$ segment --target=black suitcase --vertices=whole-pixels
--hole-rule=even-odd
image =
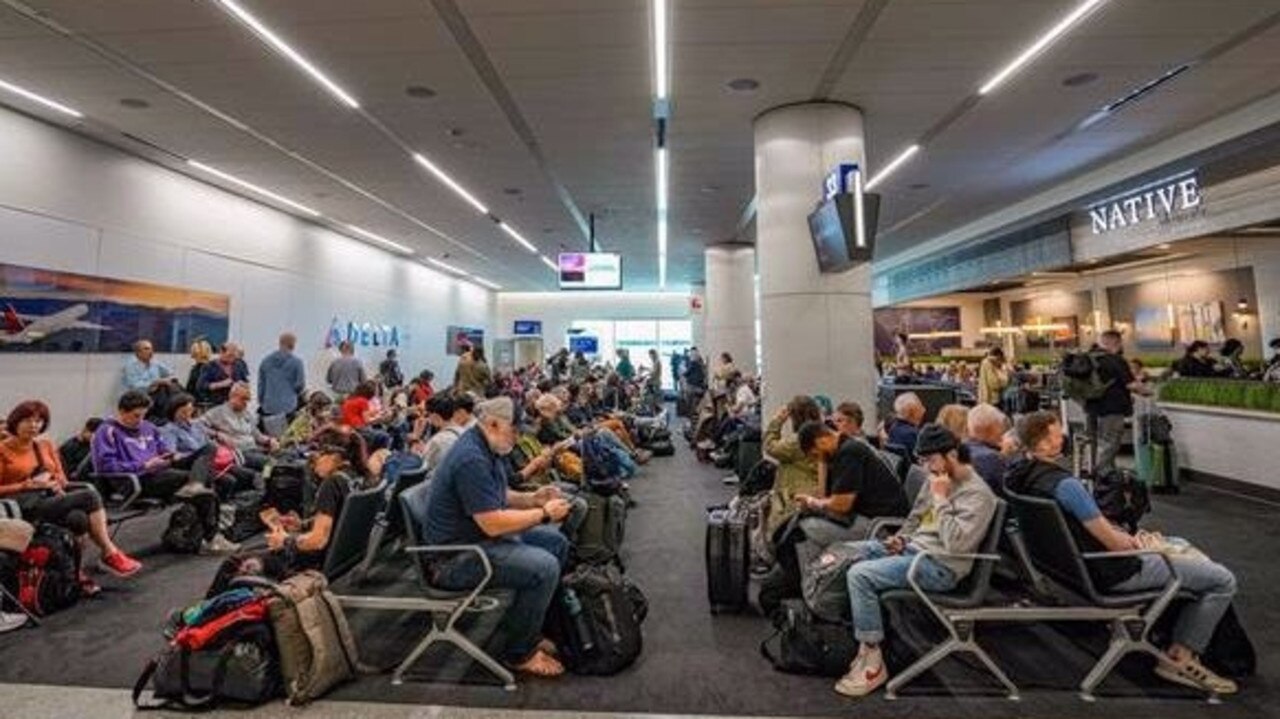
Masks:
[[[749,561],[749,537],[745,514],[723,506],[708,507],[705,551],[709,602],[712,613],[740,612],[748,608]]]

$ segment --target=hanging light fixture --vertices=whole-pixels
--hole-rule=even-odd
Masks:
[[[1249,303],[1247,298],[1242,291],[1236,305],[1237,314],[1244,314],[1249,312]],[[1238,238],[1233,238],[1232,242],[1236,275],[1236,282],[1239,282],[1238,274],[1240,269],[1240,265],[1238,247]]]

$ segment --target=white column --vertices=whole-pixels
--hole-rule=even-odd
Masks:
[[[700,353],[706,354],[705,340],[706,306],[706,283],[691,283],[689,291],[690,299],[690,312],[692,345],[698,348]]]
[[[862,113],[855,107],[837,103],[807,103],[777,108],[760,115],[754,124],[757,201],[757,248],[760,270],[765,417],[796,394],[825,394],[835,401],[852,400],[861,404],[871,425],[875,417],[875,373],[869,263],[838,274],[820,274],[806,219],[822,198],[824,176],[841,163],[855,163],[865,168]]]
[[[710,360],[727,351],[731,354],[737,367],[744,372],[755,374],[755,304],[754,281],[756,258],[755,248],[749,246],[731,245],[710,247],[705,250],[705,318],[703,344],[698,345],[704,356]]]
[[[1255,290],[1258,301],[1256,308],[1252,308],[1252,312],[1256,313],[1256,318],[1250,318],[1259,323],[1261,345],[1260,352],[1248,347],[1249,353],[1268,358],[1273,354],[1267,345],[1271,340],[1280,336],[1280,248],[1265,246],[1258,243],[1249,248],[1247,260],[1252,264],[1254,274]],[[1235,298],[1225,298],[1228,307],[1234,307]]]

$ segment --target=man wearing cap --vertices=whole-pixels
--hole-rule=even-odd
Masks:
[[[879,646],[884,637],[879,595],[886,590],[908,587],[907,575],[916,555],[924,551],[952,554],[976,553],[987,533],[998,501],[987,483],[970,467],[968,451],[951,432],[932,422],[921,428],[914,451],[931,475],[927,491],[920,491],[907,520],[897,534],[885,540],[872,539],[855,544],[862,558],[851,566],[846,577],[856,638],[861,647],[847,674],[834,687],[838,693],[857,698],[869,694],[887,681],[888,673]],[[972,569],[972,559],[926,557],[920,561],[917,579],[923,590],[942,593],[953,589]]]
[[[562,534],[548,524],[564,520],[571,506],[552,485],[531,493],[509,490],[507,456],[515,446],[514,408],[510,399],[502,396],[477,404],[478,424],[461,435],[437,467],[424,517],[418,517],[429,545],[479,544],[493,567],[492,587],[514,590],[516,596],[502,619],[503,651],[501,659],[518,671],[548,677],[561,675],[565,668],[550,655],[550,648],[539,633],[568,555],[569,544]],[[431,569],[433,582],[446,589],[465,590],[478,585],[484,570],[475,554],[463,553],[436,562]]]

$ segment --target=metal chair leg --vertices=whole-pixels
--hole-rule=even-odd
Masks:
[[[951,654],[961,648],[961,642],[953,637],[933,649],[914,663],[901,673],[891,679],[886,688],[886,699],[892,700],[897,698],[897,691],[911,681],[931,668]]]
[[[1142,652],[1150,655],[1158,659],[1162,657],[1162,652],[1145,640],[1130,639],[1123,626],[1117,625],[1113,632],[1113,638],[1108,649],[1081,683],[1081,698],[1086,701],[1091,702],[1095,700],[1094,691],[1107,677],[1123,657],[1132,652]]]
[[[20,611],[27,616],[29,621],[33,623],[37,627],[41,625],[40,619],[29,610],[12,594],[4,587],[0,585],[0,597],[12,603]]]
[[[516,685],[514,676],[508,669],[464,635],[456,630],[450,629],[443,633],[442,639],[453,644],[470,656],[503,682],[503,688],[508,691],[515,691]]]
[[[995,678],[1002,683],[1007,690],[1007,698],[1012,701],[1020,700],[1019,689],[998,666],[986,651],[974,642],[970,642],[964,649],[978,658]]]
[[[429,633],[397,667],[392,677],[392,684],[398,685],[403,683],[403,676],[431,645],[442,638],[442,634],[434,625]]]

